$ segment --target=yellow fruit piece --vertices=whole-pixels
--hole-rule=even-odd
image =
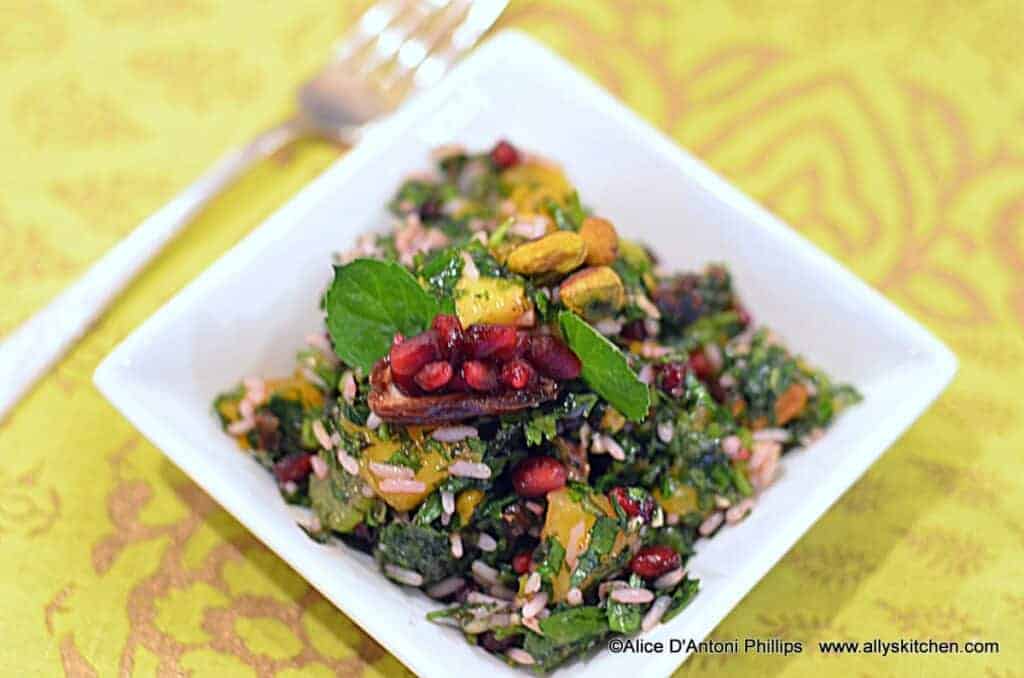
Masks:
[[[405,450],[419,458],[421,466],[414,479],[424,483],[424,492],[413,494],[400,494],[381,492],[378,478],[369,469],[369,462],[387,463],[392,455],[403,447],[401,443],[394,441],[379,441],[364,449],[361,461],[361,475],[370,485],[377,495],[397,511],[410,511],[421,503],[448,475],[447,469],[448,461],[437,451],[425,452],[419,444],[415,443]]]
[[[516,206],[518,212],[545,212],[546,203],[549,199],[561,203],[574,189],[561,169],[556,165],[535,161],[529,161],[517,165],[503,172],[502,179],[510,188],[509,198]]]
[[[655,489],[653,494],[657,502],[666,513],[672,513],[681,516],[698,510],[698,499],[696,490],[690,485],[682,484],[678,484],[670,496],[664,497],[661,493],[660,489]]]
[[[296,371],[293,377],[287,378],[266,380],[267,391],[272,395],[276,395],[289,400],[299,400],[304,407],[318,407],[322,405],[324,400],[323,393],[314,385],[302,377],[300,372]]]
[[[587,247],[586,263],[590,266],[602,266],[611,264],[617,258],[619,241],[618,234],[610,221],[597,217],[588,217],[583,220],[579,233],[585,242]]]
[[[542,541],[550,537],[556,538],[568,553],[570,538],[575,527],[582,521],[584,529],[576,547],[577,557],[583,553],[589,544],[591,529],[596,521],[597,516],[588,511],[579,503],[573,500],[567,487],[550,492],[547,496],[548,507],[541,537]],[[562,602],[570,587],[569,583],[572,570],[566,562],[553,580],[552,587],[554,602]],[[591,500],[609,517],[617,517],[607,497],[599,494],[591,494]],[[616,540],[611,554],[618,554],[625,545],[625,537],[620,533]]]
[[[484,493],[478,489],[471,489],[460,492],[456,499],[456,510],[461,520],[463,526],[468,525],[476,508],[484,497]]]
[[[624,416],[613,407],[608,407],[602,416],[600,424],[601,429],[614,434],[619,432],[625,426],[626,420]]]
[[[456,286],[456,311],[460,321],[464,327],[480,323],[503,324],[515,324],[517,320],[532,308],[532,303],[527,299],[523,286],[513,281],[497,278],[482,277],[473,280],[463,277]]]
[[[567,274],[577,268],[584,262],[586,255],[586,247],[582,238],[576,233],[568,231],[559,231],[521,245],[510,253],[506,263],[509,269],[517,273],[528,275],[547,273]]]

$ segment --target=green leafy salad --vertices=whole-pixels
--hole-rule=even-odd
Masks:
[[[744,519],[777,475],[782,454],[813,442],[858,395],[789,352],[769,330],[757,327],[735,293],[729,271],[715,263],[698,272],[665,272],[651,250],[620,235],[615,225],[585,207],[560,167],[502,141],[484,154],[441,148],[433,171],[405,180],[388,206],[394,224],[389,232],[366,235],[335,261],[334,279],[320,301],[327,331],[309,336],[293,376],[279,379],[249,378],[213,403],[226,432],[273,474],[285,501],[310,508],[311,518],[301,526],[316,541],[339,540],[374,557],[387,577],[446,604],[428,618],[460,629],[470,642],[508,662],[548,671],[620,634],[638,634],[681,613],[700,588],[686,567],[696,541]]]

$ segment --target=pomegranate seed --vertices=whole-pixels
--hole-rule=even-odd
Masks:
[[[466,330],[466,350],[470,357],[476,359],[486,358],[497,352],[510,350],[514,348],[517,337],[516,328],[508,325],[495,325],[481,324],[472,326]]]
[[[410,376],[419,372],[425,365],[439,359],[436,332],[428,331],[403,341],[390,349],[390,360],[392,372],[399,375]]]
[[[671,362],[661,366],[659,375],[660,379],[661,388],[667,392],[677,395],[681,395],[680,390],[684,384],[686,373],[686,366],[678,362]]]
[[[711,379],[714,375],[714,369],[702,350],[699,349],[690,354],[687,364],[697,377],[703,381]]]
[[[640,516],[645,522],[650,520],[654,510],[654,499],[648,494],[644,499],[638,500],[629,495],[629,489],[619,486],[615,486],[609,492],[609,497],[618,504],[629,517],[633,517]]]
[[[517,330],[514,344],[509,347],[499,349],[491,355],[496,360],[504,362],[525,356],[529,348],[530,336],[528,332],[521,330]]]
[[[409,396],[416,396],[421,394],[421,390],[418,386],[413,375],[402,375],[392,372],[392,380],[401,392]]]
[[[453,375],[453,369],[450,363],[443,361],[437,361],[426,364],[415,376],[415,382],[422,388],[427,391],[435,391],[444,386],[450,381]]]
[[[565,486],[567,479],[567,471],[563,464],[554,458],[545,456],[529,457],[519,464],[512,472],[512,480],[514,488],[517,494],[523,497],[539,497]]]
[[[509,168],[519,163],[520,159],[520,155],[517,149],[507,141],[501,139],[492,150],[490,154],[491,160],[497,169],[502,170]]]
[[[279,483],[294,482],[300,481],[310,474],[312,467],[312,455],[308,453],[295,453],[285,457],[274,464],[273,469],[274,474]]]
[[[532,563],[532,551],[521,551],[514,556],[512,560],[512,569],[516,574],[521,575],[528,572]]]
[[[625,324],[620,332],[620,334],[623,338],[637,341],[641,341],[647,338],[647,334],[644,321],[640,319],[636,319]]]
[[[463,329],[457,316],[441,314],[435,317],[431,327],[437,332],[441,352],[443,357],[448,360],[460,360],[464,346],[464,340]]]
[[[520,390],[529,385],[533,380],[535,376],[535,370],[525,360],[517,359],[503,365],[501,369],[501,373],[500,377],[502,382],[513,389]]]
[[[481,361],[471,360],[463,364],[462,369],[462,376],[468,386],[473,389],[479,391],[490,391],[495,389],[498,384],[498,378],[493,367],[486,363]]]
[[[574,353],[563,343],[555,337],[548,335],[540,335],[532,337],[529,347],[529,358],[539,371],[554,379],[563,380],[573,379],[579,376],[581,369],[581,363]]]
[[[640,549],[630,562],[629,567],[632,572],[646,579],[656,578],[680,567],[681,561],[679,554],[669,546],[663,545],[651,545]]]

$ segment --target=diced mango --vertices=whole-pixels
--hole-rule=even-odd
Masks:
[[[519,164],[503,172],[502,178],[510,187],[510,198],[520,212],[543,212],[548,199],[561,203],[574,189],[559,166],[538,161],[528,161]]]
[[[568,553],[570,538],[573,530],[582,520],[584,527],[582,535],[577,544],[576,555],[581,555],[589,545],[590,531],[596,521],[596,516],[571,498],[569,488],[563,488],[547,494],[548,507],[541,537],[543,541],[550,537],[555,537]],[[571,568],[567,562],[563,566],[552,582],[554,602],[562,602],[570,587]],[[611,518],[617,517],[606,497],[599,494],[593,494],[590,499]],[[618,554],[625,545],[625,537],[620,533],[616,540],[612,550],[612,554]]]
[[[468,525],[476,508],[480,503],[484,497],[484,493],[478,489],[469,489],[459,493],[456,499],[456,510],[463,526]]]
[[[681,516],[694,511],[698,510],[698,499],[696,490],[690,485],[682,484],[678,484],[675,488],[672,494],[667,497],[663,496],[660,489],[655,489],[653,494],[657,502],[666,513],[672,513]]]
[[[361,461],[361,474],[379,496],[397,511],[409,511],[419,505],[448,475],[447,468],[449,462],[437,451],[426,452],[418,445],[414,445],[411,451],[419,457],[421,466],[414,479],[424,483],[424,492],[412,494],[400,494],[381,492],[379,485],[379,480],[369,469],[369,462],[374,461],[387,464],[390,457],[402,447],[401,443],[394,441],[379,441],[364,449]]]
[[[473,280],[463,277],[456,286],[456,312],[464,328],[478,323],[505,324],[515,324],[517,320],[532,308],[532,303],[527,299],[523,286],[515,282],[499,278],[481,277]]]
[[[299,400],[304,407],[317,407],[322,406],[324,398],[322,393],[318,388],[308,381],[297,371],[293,378],[271,379],[266,380],[267,391],[271,394],[290,400]]]

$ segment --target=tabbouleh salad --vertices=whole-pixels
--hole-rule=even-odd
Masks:
[[[509,662],[549,671],[617,634],[637,634],[678,615],[698,592],[699,584],[685,569],[695,542],[744,519],[776,475],[781,455],[815,440],[858,395],[789,352],[769,330],[757,327],[735,293],[728,269],[715,263],[698,272],[665,272],[651,249],[621,237],[615,225],[586,208],[559,167],[502,141],[483,154],[452,147],[438,150],[434,171],[406,179],[388,206],[395,225],[389,233],[365,235],[335,262],[334,279],[321,300],[327,331],[310,336],[292,378],[250,378],[214,401],[226,432],[274,475],[285,501],[310,508],[313,518],[302,527],[317,541],[338,539],[375,557],[386,577],[447,604],[428,618],[460,628],[469,641]]]

